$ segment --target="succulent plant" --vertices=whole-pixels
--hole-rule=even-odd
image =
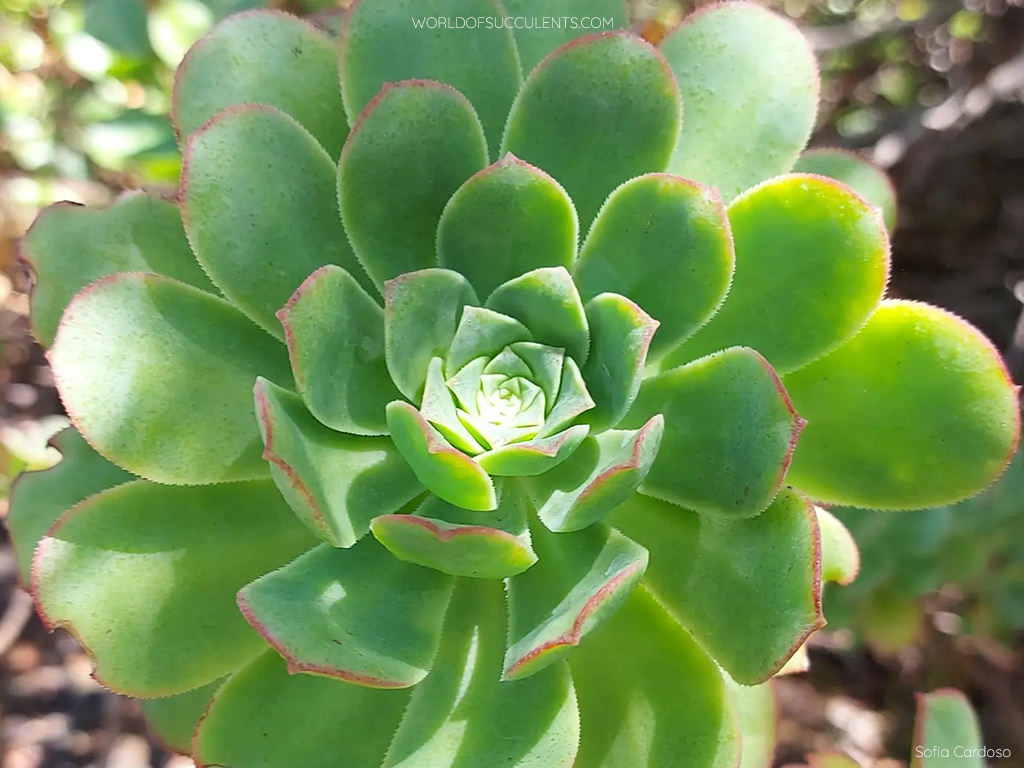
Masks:
[[[655,47],[623,30],[576,37],[572,26],[417,29],[413,16],[505,18],[494,0],[361,0],[345,12],[338,49],[327,35],[284,13],[252,12],[225,19],[194,47],[176,74],[173,115],[185,156],[177,201],[135,194],[100,212],[61,204],[41,214],[22,250],[36,277],[31,316],[74,428],[57,437],[62,463],[19,480],[9,521],[23,572],[47,624],[72,630],[96,660],[96,677],[113,690],[141,698],[157,733],[204,764],[236,768],[342,766],[726,766],[739,758],[741,715],[796,649],[822,623],[821,579],[847,579],[854,554],[840,525],[808,500],[901,509],[943,503],[978,492],[1001,471],[1019,435],[1016,394],[992,346],[965,322],[921,303],[885,300],[889,244],[879,209],[837,180],[790,172],[814,123],[818,73],[802,37],[789,23],[756,6],[734,2],[696,13]],[[567,2],[563,12],[626,21],[616,2]],[[537,3],[511,0],[509,15],[546,14]]]

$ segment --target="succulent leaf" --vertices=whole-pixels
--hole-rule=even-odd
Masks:
[[[727,675],[722,675],[733,709],[736,713],[741,744],[741,760],[736,768],[772,768],[776,746],[776,729],[779,715],[772,684],[768,682],[760,685],[750,686],[737,684]]]
[[[268,651],[233,675],[217,693],[196,732],[194,747],[197,764],[203,766],[223,766],[231,768],[280,768],[284,766],[302,766],[306,768],[336,768],[340,766],[379,766],[410,697],[409,689],[383,690],[369,688],[318,675],[288,673],[285,661],[272,651]]]
[[[290,674],[305,672],[328,676],[374,688],[403,688],[417,684],[427,673],[437,652],[443,620],[451,594],[453,580],[446,575],[395,558],[375,540],[368,536],[349,550],[339,550],[323,543],[280,569],[256,579],[238,592],[238,604],[247,621],[287,660]]]
[[[609,521],[651,551],[651,562],[643,583],[737,682],[747,685],[763,682],[776,672],[810,633],[824,625],[821,610],[820,546],[813,507],[802,495],[785,489],[767,510],[755,518],[735,520],[709,518],[642,495],[632,497],[614,512]],[[742,616],[742,630],[737,624],[737,616]]]
[[[495,0],[358,0],[348,11],[342,26],[339,62],[343,95],[349,118],[353,120],[385,84],[413,78],[426,78],[449,84],[464,94],[476,106],[493,155],[499,141],[509,108],[523,81],[511,28],[480,24],[457,30],[416,24],[413,20],[428,17],[496,18],[504,16],[501,4]]]
[[[444,363],[440,357],[434,357],[429,366],[420,410],[422,415],[455,447],[464,452],[474,455],[482,453],[485,449],[464,424],[459,412],[454,394],[444,376],[443,369]],[[482,368],[487,358],[482,358],[476,366]]]
[[[153,481],[175,484],[207,483],[266,477],[267,467],[261,456],[261,443],[251,406],[251,385],[259,373],[289,384],[291,377],[284,348],[229,304],[193,287],[156,275],[121,273],[95,282],[79,293],[66,310],[49,357],[66,408],[77,429],[106,459]]]
[[[9,510],[5,520],[17,559],[19,580],[26,588],[31,580],[31,569],[34,552],[39,542],[62,514],[73,506],[99,492],[134,479],[134,476],[106,460],[94,451],[76,430],[67,427],[50,440],[50,444],[58,449],[62,457],[58,465],[46,470],[23,473],[15,481],[11,489]]]
[[[685,120],[668,169],[673,173],[718,188],[726,201],[765,179],[791,170],[809,137],[814,123],[819,93],[818,66],[806,40],[793,23],[751,2],[729,2],[710,5],[690,15],[659,44],[678,81],[685,107]]]
[[[385,288],[385,341],[386,361],[392,380],[401,392],[411,400],[417,400],[422,392],[432,358],[445,356],[454,336],[464,306],[477,303],[476,295],[466,279],[454,271],[439,269],[426,269],[417,272],[407,273],[388,282]]]
[[[538,267],[571,266],[575,258],[578,229],[576,212],[565,190],[547,174],[507,153],[503,158],[469,178],[454,194],[445,206],[437,229],[437,252],[439,264],[465,275],[481,296],[488,296],[499,284]]]
[[[677,365],[728,346],[742,344],[758,349],[781,374],[796,369],[829,351],[862,327],[882,297],[888,277],[888,239],[877,209],[846,186],[822,177],[794,174],[773,179],[743,194],[729,205],[728,212],[735,243],[736,271],[732,287],[722,306],[712,319],[666,358],[664,367]]]
[[[656,415],[638,430],[610,430],[592,435],[563,463],[539,476],[525,480],[525,487],[537,509],[537,515],[548,529],[560,532],[579,530],[597,521],[635,492],[647,476],[661,445],[664,423],[661,415]]]
[[[428,497],[413,514],[394,514],[378,516],[371,525],[374,535],[397,558],[456,576],[493,579],[512,576],[532,566],[538,560],[531,546],[526,509],[520,494],[510,487],[501,487],[498,508],[486,517],[451,505],[435,496]]]
[[[492,358],[512,343],[532,340],[531,331],[516,319],[492,310],[480,307],[468,306],[464,308],[449,349],[445,357],[445,374],[450,378],[468,363],[480,357]]]
[[[224,108],[247,103],[258,103],[275,107],[290,115],[308,130],[332,157],[337,158],[348,131],[342,104],[333,43],[325,34],[306,22],[284,13],[258,10],[230,16],[219,23],[193,46],[176,72],[172,112],[177,131],[183,140]]]
[[[978,754],[983,743],[977,716],[963,693],[954,689],[939,689],[930,693],[917,695],[917,710],[914,729],[914,744],[926,748],[915,752],[910,761],[911,768],[938,768],[949,761],[945,754],[957,755],[954,759],[960,768],[984,768],[987,762]]]
[[[856,578],[860,567],[860,557],[857,544],[850,532],[836,516],[823,507],[815,507],[821,542],[822,582],[835,582],[841,585],[848,585]]]
[[[386,406],[389,431],[398,450],[406,460],[421,483],[434,494],[454,505],[476,511],[488,511],[496,509],[497,501],[492,480],[484,470],[472,459],[456,449],[411,405],[403,401],[395,401]]]
[[[565,187],[575,203],[581,225],[587,227],[610,192],[625,180],[646,172],[665,169],[679,130],[681,107],[678,87],[662,56],[644,40],[625,33],[604,33],[576,39],[554,52],[532,72],[513,104],[503,139],[503,151],[509,151],[552,174]]]
[[[486,306],[493,310],[509,315],[519,320],[529,328],[535,341],[548,346],[562,348],[581,366],[587,359],[590,344],[588,323],[580,296],[568,271],[562,266],[533,269],[499,285],[487,299]]]
[[[651,341],[659,327],[659,323],[632,301],[618,294],[604,293],[593,298],[586,304],[586,312],[591,328],[592,352],[583,369],[583,374],[596,406],[585,418],[598,430],[616,426],[626,414],[633,403],[639,390]]]
[[[278,489],[296,515],[317,537],[337,547],[350,547],[367,532],[374,517],[397,511],[425,490],[389,439],[341,434],[325,427],[310,414],[296,395],[260,377],[254,389],[257,417],[264,444],[264,456],[271,464],[271,474]]]
[[[628,8],[623,0],[501,0],[506,12],[511,17],[535,18],[541,16],[564,18],[591,16],[602,19],[611,19],[615,29],[626,29],[629,24]],[[531,29],[513,29],[524,75],[529,73],[547,56],[576,37],[578,31],[569,24],[545,26],[537,25]]]
[[[629,297],[662,324],[651,346],[658,356],[680,343],[708,320],[725,298],[732,278],[734,257],[732,237],[724,206],[716,190],[666,173],[644,175],[621,184],[608,198],[582,246],[574,274],[582,296],[588,301],[602,293],[615,292]]]
[[[853,189],[865,199],[880,209],[888,232],[892,233],[895,227],[897,211],[897,204],[895,188],[886,173],[858,155],[846,150],[825,148],[817,148],[806,151],[801,155],[794,168],[798,172],[822,175],[839,181]]]
[[[225,680],[218,680],[211,683],[180,694],[167,697],[141,700],[140,704],[148,725],[161,743],[182,754],[191,753],[192,737],[212,698]]]
[[[615,614],[643,575],[648,559],[647,550],[615,530],[603,525],[594,525],[584,530],[569,534],[556,535],[533,525],[533,540],[539,559],[532,568],[507,580],[509,621],[508,646],[504,657],[503,680],[514,680],[531,676],[561,659],[587,635]]]
[[[416,688],[384,762],[385,768],[472,768],[479,766],[507,766],[511,768],[547,768],[571,765],[578,745],[580,722],[572,681],[565,663],[553,666],[525,680],[500,681],[501,661],[505,638],[500,586],[492,581],[458,580],[446,621],[441,648],[433,672]]]
[[[381,92],[367,105],[349,135],[342,152],[338,172],[338,190],[341,214],[348,237],[361,263],[378,287],[401,274],[431,267],[436,263],[435,245],[436,229],[446,203],[467,178],[487,165],[486,145],[480,123],[472,106],[460,92],[442,83],[418,80],[385,85]],[[354,13],[367,6],[382,7],[393,1],[361,0]],[[408,12],[401,21],[412,30]]]
[[[936,507],[968,497],[987,486],[1006,466],[1020,438],[1020,417],[1017,393],[996,349],[977,330],[950,313],[928,305],[909,301],[884,301],[861,332],[824,358],[786,377],[786,385],[802,415],[809,420],[790,470],[789,480],[820,501],[886,509]]]
[[[634,428],[654,414],[664,414],[664,435],[658,456],[641,488],[642,492],[696,511],[736,517],[750,517],[766,509],[780,487],[804,422],[795,410],[783,386],[767,361],[752,349],[736,346],[645,380],[633,405],[620,426]]]
[[[75,294],[94,280],[122,271],[141,271],[159,273],[213,293],[216,289],[194,259],[184,234],[178,208],[172,203],[141,193],[132,193],[122,197],[107,210],[88,209],[65,201],[46,208],[31,227],[20,245],[20,256],[30,267],[36,279],[32,292],[30,319],[34,336],[44,347],[52,344],[62,313]]]
[[[566,357],[563,364],[560,384],[557,398],[548,413],[543,427],[538,434],[539,437],[548,437],[566,428],[581,414],[593,408],[595,404],[588,391],[578,366],[571,357]]]
[[[147,697],[173,695],[213,681],[256,657],[265,645],[234,608],[234,593],[248,581],[283,564],[316,543],[280,500],[269,480],[198,487],[171,487],[136,481],[101,492],[70,510],[39,544],[33,570],[33,587],[47,626],[66,626],[78,637],[97,663],[96,676],[108,687],[129,695]]]
[[[283,335],[275,314],[312,271],[325,263],[337,263],[373,289],[352,253],[339,220],[335,198],[335,175],[330,156],[297,121],[275,108],[257,105],[243,105],[225,110],[189,138],[182,175],[182,214],[189,240],[201,265],[225,295],[254,321],[280,339]]]
[[[573,454],[587,436],[590,430],[589,425],[574,425],[561,432],[548,437],[532,439],[503,445],[476,456],[476,462],[492,476],[534,476],[547,472],[563,462]]]
[[[642,586],[636,588],[621,610],[587,639],[569,658],[583,717],[579,754],[574,768],[631,768],[635,766],[685,766],[689,768],[723,768],[737,763],[739,746],[734,717],[718,667]],[[686,694],[681,696],[680,683],[685,680]]]
[[[329,265],[320,268],[302,283],[278,315],[285,333],[293,375],[299,392],[310,412],[326,426],[345,432],[362,435],[386,434],[385,406],[399,395],[388,373],[385,357],[384,312],[350,274],[340,267]]]

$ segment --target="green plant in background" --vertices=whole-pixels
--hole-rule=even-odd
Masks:
[[[37,279],[31,317],[75,429],[58,436],[61,464],[18,481],[9,522],[23,576],[48,624],[72,630],[96,659],[96,676],[112,689],[140,698],[157,732],[207,766],[721,766],[759,753],[768,680],[822,622],[821,580],[849,580],[853,556],[845,530],[807,500],[903,509],[950,502],[976,493],[1001,472],[1019,434],[1016,394],[995,351],[973,327],[933,306],[884,299],[889,242],[879,209],[838,181],[791,171],[811,131],[817,95],[816,65],[796,29],[755,5],[734,2],[694,14],[655,48],[627,32],[531,31],[480,22],[472,29],[417,28],[412,17],[501,18],[489,0],[361,0],[343,18],[340,43],[287,14],[254,11],[226,19],[193,47],[176,74],[172,113],[185,153],[177,202],[135,193],[103,211],[58,204],[41,215],[22,246]],[[565,14],[627,21],[616,3],[564,3]],[[507,12],[528,17],[549,12],[517,0]]]

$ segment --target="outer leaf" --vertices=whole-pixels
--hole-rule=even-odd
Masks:
[[[385,768],[474,768],[481,766],[507,766],[511,768],[562,768],[573,764],[579,737],[579,717],[572,683],[566,664],[555,666],[529,679],[512,682],[499,681],[504,634],[501,588],[493,582],[463,580],[459,581],[445,625],[442,644],[434,670],[416,689],[384,763]]]
[[[396,446],[422,484],[439,497],[457,506],[476,511],[495,510],[497,503],[493,483],[488,475],[475,461],[451,446],[437,430],[425,420],[414,407],[402,401],[394,401],[387,406],[388,427]]]
[[[586,361],[590,344],[588,323],[580,297],[569,273],[563,266],[536,269],[516,277],[497,287],[487,300],[487,307],[517,318],[529,328],[535,341],[550,346],[563,348],[580,366]]]
[[[286,766],[301,766],[305,768],[337,768],[341,766],[379,765],[410,696],[408,690],[377,690],[315,675],[288,675],[285,662],[275,653],[269,651],[231,677],[218,693],[198,729],[195,740],[196,763],[203,768],[282,768]]]
[[[589,425],[575,425],[553,436],[508,444],[481,454],[476,457],[476,461],[492,476],[529,476],[538,475],[549,471],[570,457],[576,450],[590,431]]]
[[[343,435],[325,427],[312,417],[295,395],[260,377],[255,387],[256,413],[264,443],[264,456],[271,464],[271,474],[279,490],[298,517],[320,538],[335,546],[350,547],[367,532],[374,517],[396,511],[423,492],[423,488],[389,439]]]
[[[310,134],[285,113],[266,106],[245,105],[228,109],[191,136],[186,147],[182,179],[183,215],[191,244],[201,265],[227,297],[265,329],[281,338],[281,329],[275,314],[311,272],[326,263],[337,263],[373,289],[352,253],[337,214],[334,170],[329,156]]]
[[[343,149],[339,169],[339,190],[341,210],[347,233],[362,264],[378,286],[401,274],[435,265],[435,235],[444,206],[462,183],[487,163],[486,143],[475,111],[463,95],[446,84],[428,81],[408,81],[386,85],[362,112]],[[370,7],[405,5],[405,0],[362,0],[355,12]],[[408,12],[402,22],[412,29]]]
[[[819,148],[805,151],[796,163],[794,170],[805,173],[819,174],[839,181],[852,188],[868,201],[881,209],[886,228],[891,235],[895,227],[897,211],[896,191],[887,174],[856,154],[842,149],[826,148]]]
[[[582,711],[586,713],[576,768],[634,768],[638,766],[685,766],[689,768],[715,768],[735,764],[739,743],[720,670],[642,586],[635,590],[620,612],[592,636],[570,659]]]
[[[773,686],[770,682],[755,686],[745,686],[735,683],[727,675],[723,675],[723,681],[737,717],[741,746],[741,759],[737,768],[771,768],[775,754],[778,713]]]
[[[607,195],[625,180],[644,172],[665,169],[677,136],[681,111],[678,87],[662,56],[645,41],[626,33],[605,33],[577,39],[557,50],[532,72],[512,107],[502,147],[551,173],[569,191],[584,227],[590,224]]]
[[[794,409],[788,395],[769,364],[754,350],[737,346],[643,381],[638,397],[621,426],[635,427],[652,414],[664,414],[665,431],[659,455],[641,489],[644,493],[699,511],[741,517],[756,515],[768,506],[780,487],[804,422]]]
[[[642,577],[648,561],[648,551],[610,527],[597,525],[572,534],[554,535],[536,526],[533,531],[539,562],[533,568],[507,581],[509,620],[508,646],[504,659],[503,680],[513,680],[531,676],[562,658],[588,634],[614,615]]]
[[[485,308],[468,306],[464,308],[445,360],[445,372],[448,377],[452,376],[468,363],[480,357],[490,358],[496,356],[504,347],[517,342],[532,341],[531,331],[516,319]]]
[[[856,577],[860,568],[860,557],[857,544],[850,532],[837,517],[824,508],[815,507],[821,540],[822,578],[823,582],[833,581],[841,585],[849,585]]]
[[[285,332],[292,369],[298,389],[311,413],[328,427],[355,434],[384,434],[386,430],[384,408],[398,393],[389,376],[385,360],[384,315],[378,304],[363,290],[352,276],[340,267],[329,265],[317,270],[302,283],[278,315]]]
[[[114,486],[135,479],[132,475],[107,461],[94,451],[74,429],[68,427],[49,441],[63,455],[60,464],[46,470],[23,473],[16,478],[11,489],[10,508],[5,520],[17,559],[19,581],[26,587],[31,580],[31,568],[34,552],[39,542],[64,511],[94,494]]]
[[[260,455],[261,443],[251,409],[251,386],[259,372],[286,383],[291,379],[283,348],[224,301],[168,278],[142,274],[118,274],[94,283],[79,293],[68,307],[49,358],[65,405],[77,429],[102,455],[129,470],[155,481],[174,484],[207,483],[265,476],[267,468]]]
[[[377,517],[371,526],[375,536],[395,557],[453,575],[475,578],[502,578],[514,575],[532,566],[538,560],[532,548],[527,523],[527,515],[522,496],[509,486],[501,487],[500,503],[494,513],[486,516],[455,507],[432,495],[412,514],[396,514]]]
[[[439,263],[466,276],[481,296],[487,296],[500,284],[538,267],[571,266],[575,258],[578,224],[575,209],[564,189],[547,174],[507,153],[503,158],[471,177],[458,189],[445,206],[437,230],[437,251]]]
[[[477,303],[476,294],[463,276],[448,270],[429,269],[405,274],[388,282],[385,288],[385,330],[386,362],[393,381],[401,392],[411,400],[419,400],[431,361],[435,357],[444,358],[452,341],[464,306]]]
[[[1019,439],[1020,417],[1016,390],[996,350],[976,329],[953,315],[929,305],[903,301],[885,301],[860,333],[828,356],[787,377],[786,384],[801,412],[809,421],[790,471],[790,480],[818,500],[866,507],[889,508],[927,507],[949,503],[970,496],[990,483],[1006,466]]]
[[[234,608],[234,592],[253,578],[286,562],[315,542],[279,499],[269,481],[197,487],[166,487],[138,480],[100,493],[69,511],[40,543],[33,569],[33,586],[41,615],[48,627],[68,627],[90,652],[97,664],[96,676],[109,688],[138,697],[162,696],[182,692],[213,681],[257,656],[263,644]]]
[[[644,584],[686,627],[699,643],[742,685],[761,683],[775,673],[811,632],[825,624],[821,613],[821,550],[813,508],[805,498],[787,489],[760,516],[747,520],[715,520],[648,497],[634,496],[615,511],[611,522],[649,549],[652,557]]]
[[[425,677],[437,651],[441,627],[451,593],[452,579],[439,573],[396,559],[374,540],[367,538],[349,550],[339,550],[322,544],[281,569],[265,575],[244,587],[238,594],[238,604],[247,621],[287,660],[289,673],[311,672],[374,688],[402,688],[414,685]]]
[[[733,285],[721,309],[706,325],[667,358],[665,366],[677,365],[737,343],[752,346],[768,358],[781,373],[793,370],[829,351],[861,328],[882,297],[888,276],[888,239],[877,209],[848,188],[820,176],[790,175],[769,181],[745,193],[728,207],[736,249],[736,271]]]
[[[62,312],[75,294],[93,280],[122,271],[143,271],[160,273],[211,292],[215,289],[194,259],[184,235],[178,209],[174,204],[140,193],[132,193],[122,197],[107,210],[88,209],[71,203],[58,203],[43,210],[21,243],[20,255],[34,273],[36,284],[32,290],[31,317],[33,334],[43,346],[52,344]]]
[[[940,689],[930,693],[917,695],[917,711],[914,730],[914,747],[910,762],[911,768],[938,768],[950,764],[947,755],[953,756],[957,768],[983,768],[987,764],[981,755],[983,744],[977,717],[963,693],[954,689]]]
[[[467,96],[477,109],[493,153],[499,141],[509,108],[523,81],[511,30],[502,26],[479,23],[456,30],[440,26],[432,29],[422,22],[429,17],[457,18],[479,20],[483,17],[494,19],[504,16],[502,6],[494,0],[358,0],[349,11],[341,31],[340,65],[345,104],[350,118],[354,118],[387,83],[414,78],[426,78],[449,84]]]
[[[168,697],[142,700],[140,704],[150,729],[164,745],[184,755],[191,752],[192,737],[209,703],[224,680],[218,680],[209,684],[184,693]]]
[[[306,128],[333,157],[337,157],[348,131],[342,104],[333,44],[329,38],[310,24],[287,14],[265,10],[258,10],[231,16],[218,24],[191,48],[176,72],[171,115],[180,135],[185,138],[223,108],[245,103],[260,103],[275,107],[290,115]]]
[[[536,505],[539,519],[551,530],[558,531],[579,530],[597,521],[632,494],[647,476],[661,445],[664,423],[661,415],[656,415],[639,429],[607,431],[588,437],[567,461],[543,474],[525,481],[527,491]]]
[[[592,327],[592,354],[581,371],[595,402],[595,408],[587,417],[597,430],[616,426],[632,405],[639,390],[651,341],[660,324],[629,299],[613,293],[603,293],[587,302],[586,312]]]
[[[616,292],[629,297],[662,324],[652,346],[659,355],[688,337],[710,317],[724,299],[732,278],[734,255],[729,223],[717,190],[668,174],[648,174],[626,182],[613,192],[601,210],[581,250],[574,274],[582,296],[588,301],[605,292]]]
[[[687,114],[669,168],[674,174],[719,188],[727,200],[763,180],[790,170],[811,134],[819,95],[819,79],[815,58],[801,32],[790,22],[754,3],[735,2],[711,5],[689,16],[659,46],[678,79]]]
[[[604,29],[625,29],[629,22],[628,9],[623,0],[525,0],[503,0],[503,6],[509,16],[531,18],[546,16],[554,18],[591,17],[603,21],[610,20],[612,24],[606,24]],[[513,29],[524,74],[528,73],[549,54],[579,36],[581,29],[570,22],[546,27],[537,24],[531,29]]]

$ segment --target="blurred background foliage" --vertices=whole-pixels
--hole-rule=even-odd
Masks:
[[[981,327],[1003,351],[1018,383],[1024,370],[1024,129],[1024,0],[767,0],[766,4],[802,25],[822,67],[822,101],[812,145],[853,149],[889,173],[899,195],[890,292],[948,306]],[[61,199],[102,206],[123,190],[143,187],[168,197],[175,194],[181,159],[168,115],[174,69],[191,43],[224,15],[266,5],[306,16],[326,30],[337,29],[343,2],[321,0],[0,0],[0,471],[0,514],[11,479],[23,468],[43,468],[58,458],[45,441],[66,423],[42,352],[31,340],[27,317],[30,277],[17,262],[17,243],[41,207]],[[909,755],[915,692],[947,685],[964,688],[977,708],[988,745],[1012,749],[1013,757],[997,765],[1024,765],[1024,460],[1019,454],[1005,476],[987,492],[958,505],[908,514],[837,509],[861,546],[862,574],[849,588],[828,587],[824,603],[830,626],[810,641],[811,672],[781,679],[775,689],[780,709],[778,765],[803,761],[805,754],[840,749],[866,766],[883,764],[884,755]],[[46,635],[18,588],[9,546],[0,545],[0,768],[191,766],[145,737],[135,704],[103,693],[89,676],[89,662],[68,635]],[[637,31],[654,41],[696,5],[679,0],[630,0]]]

